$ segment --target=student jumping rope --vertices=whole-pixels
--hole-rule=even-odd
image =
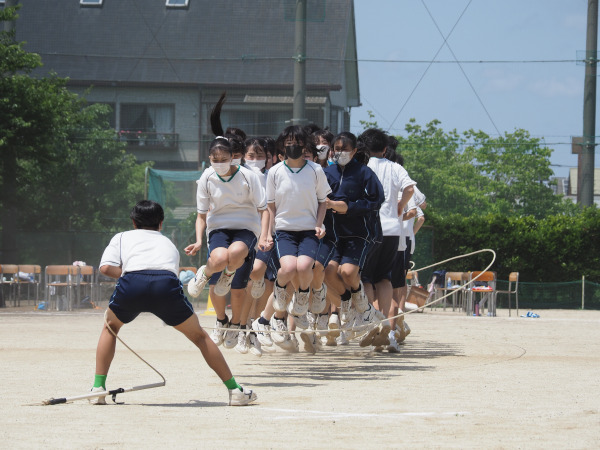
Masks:
[[[200,325],[192,306],[183,293],[183,287],[177,275],[179,267],[180,253],[170,240],[160,233],[164,217],[163,208],[157,203],[147,200],[142,200],[135,205],[130,214],[133,224],[134,230],[119,233],[113,237],[104,252],[100,264],[100,273],[119,280],[111,297],[106,316],[106,323],[103,327],[97,347],[95,379],[92,392],[106,391],[105,385],[108,372],[115,353],[116,335],[124,324],[131,322],[142,312],[150,312],[183,334],[199,348],[207,363],[223,381],[229,392],[229,405],[234,406],[246,405],[256,400],[257,396],[254,392],[239,385],[234,378],[222,354],[206,332]],[[106,404],[105,397],[98,397],[91,403],[98,404]]]

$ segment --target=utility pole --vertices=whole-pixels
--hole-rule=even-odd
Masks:
[[[307,123],[306,114],[306,29],[307,7],[307,0],[296,0],[295,27],[294,83],[293,116],[290,122],[294,125],[304,125]]]
[[[595,158],[595,136],[596,102],[597,50],[598,16],[598,0],[588,0],[587,28],[586,41],[586,51],[584,91],[583,130],[582,164],[581,171],[582,175],[581,180],[581,184],[577,189],[581,192],[580,201],[581,206],[591,206],[594,202],[594,180]]]

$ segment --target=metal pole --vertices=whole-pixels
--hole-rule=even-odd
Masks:
[[[597,63],[597,43],[598,21],[598,0],[588,0],[587,30],[586,39],[586,63],[584,87],[583,135],[582,162],[582,173],[581,186],[578,187],[581,193],[581,206],[591,206],[594,202],[595,134],[596,106],[596,85]]]
[[[295,28],[294,83],[293,116],[290,122],[294,125],[303,125],[307,123],[306,114],[306,22],[307,0],[296,0]]]
[[[582,310],[584,310],[585,302],[585,275],[583,275],[582,278]]]

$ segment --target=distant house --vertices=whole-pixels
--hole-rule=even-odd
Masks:
[[[578,187],[580,183],[579,181],[578,168],[570,168],[569,173],[568,188],[567,197],[572,199],[573,201],[577,202],[578,197]],[[594,179],[593,198],[596,205],[600,206],[600,169],[596,168],[594,171]]]
[[[85,96],[90,102],[110,104],[114,112],[110,122],[140,161],[156,161],[155,169],[196,170],[202,160],[206,160],[207,143],[213,138],[208,119],[210,111],[222,91],[227,91],[228,97],[222,116],[223,125],[241,127],[249,135],[277,135],[292,117],[294,68],[295,0],[29,0],[22,2],[16,27],[18,41],[26,41],[25,50],[40,54],[45,67],[35,73],[42,76],[52,72],[69,79],[68,88]],[[335,133],[349,128],[351,107],[360,106],[353,0],[308,0],[306,87],[307,119],[321,126],[327,126]]]

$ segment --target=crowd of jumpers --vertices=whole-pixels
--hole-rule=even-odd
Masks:
[[[173,243],[160,233],[165,214],[160,204],[147,200],[137,202],[130,215],[135,229],[115,234],[101,257],[100,272],[118,280],[110,300],[96,352],[96,369],[92,392],[94,404],[105,404],[107,375],[115,353],[117,332],[143,312],[151,312],[190,339],[228,389],[230,405],[239,406],[255,402],[257,394],[237,384],[218,346],[258,356],[276,350],[276,346],[290,352],[299,351],[297,331],[307,352],[316,353],[321,346],[341,346],[356,338],[362,347],[373,346],[375,351],[398,352],[410,329],[399,312],[405,309],[407,270],[415,242],[414,236],[424,219],[425,198],[403,167],[401,156],[396,153],[397,140],[378,129],[366,129],[358,138],[350,132],[332,133],[314,126],[288,126],[276,140],[269,137],[246,138],[244,131],[232,127],[223,132],[220,115],[225,98],[223,94],[211,113],[211,127],[216,136],[209,148],[210,165],[197,182],[196,242],[185,247],[185,254],[197,255],[206,235],[209,254],[206,262],[187,285],[190,297],[198,297],[206,285],[218,318],[210,334],[201,327],[192,306],[184,294],[178,275],[180,255]],[[231,303],[231,318],[226,315],[227,293]]]
[[[355,338],[362,347],[372,346],[377,351],[398,352],[410,329],[399,312],[405,309],[407,272],[415,245],[415,234],[424,221],[425,198],[403,167],[403,158],[396,152],[397,140],[380,129],[367,129],[357,137],[350,132],[332,133],[315,125],[286,127],[276,140],[269,137],[248,138],[240,128],[222,129],[220,112],[225,99],[223,94],[211,113],[212,132],[217,136],[209,146],[210,165],[198,180],[197,199],[196,242],[184,248],[187,255],[196,255],[206,235],[209,254],[207,260],[187,286],[189,295],[196,298],[207,284],[217,318],[210,335],[215,344],[258,356],[276,349],[275,345],[289,352],[299,352],[298,332],[306,352],[315,353],[322,346],[346,345]],[[230,297],[231,317],[226,314],[227,293]]]

